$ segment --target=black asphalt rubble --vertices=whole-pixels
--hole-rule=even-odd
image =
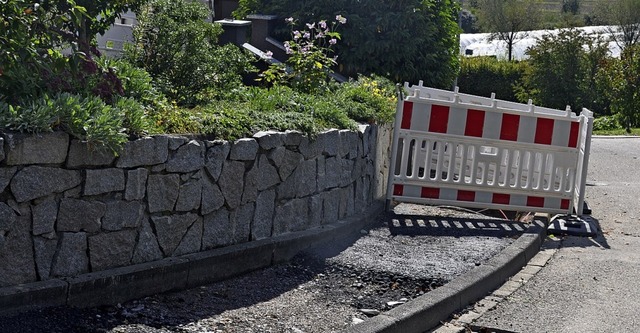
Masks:
[[[424,332],[438,325],[452,314],[496,289],[522,268],[538,252],[545,235],[546,217],[530,215],[529,222],[499,219],[460,208],[400,204],[391,212],[384,212],[380,203],[363,216],[284,236],[143,265],[88,274],[74,278],[0,289],[0,332],[306,332]],[[299,291],[313,294],[300,300],[288,295]],[[267,310],[250,310],[269,302]],[[57,306],[49,309],[27,310],[44,306]],[[308,305],[309,310],[296,311]],[[283,310],[268,310],[278,306]]]

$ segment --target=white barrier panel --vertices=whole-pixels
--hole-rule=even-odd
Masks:
[[[471,207],[570,214],[574,208],[578,215],[582,213],[592,118],[592,113],[585,109],[579,117],[569,110],[563,111],[510,102],[424,87],[421,82],[419,86],[404,86],[410,95],[398,103],[394,133],[391,168],[387,198],[395,201],[464,206]]]

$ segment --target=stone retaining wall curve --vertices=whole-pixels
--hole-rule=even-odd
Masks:
[[[298,132],[260,132],[251,137],[232,142],[199,140],[186,137],[163,135],[143,138],[126,143],[119,156],[93,151],[87,144],[70,138],[67,134],[59,132],[36,134],[3,133],[0,139],[0,288],[59,278],[70,278],[84,274],[151,262],[261,240],[310,229],[363,213],[373,204],[383,200],[390,134],[388,129],[372,125],[361,127],[360,131],[330,130],[310,139]]]

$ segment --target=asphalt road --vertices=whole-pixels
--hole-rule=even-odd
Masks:
[[[549,239],[546,243],[560,242],[561,246],[545,267],[492,311],[486,313],[473,323],[476,325],[511,332],[640,332],[640,289],[638,285],[640,275],[640,138],[594,138],[592,142],[586,197],[593,211],[592,216],[598,223],[602,232],[597,238],[566,237],[561,239]]]

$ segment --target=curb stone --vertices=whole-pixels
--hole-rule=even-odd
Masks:
[[[500,286],[523,267],[537,254],[546,236],[546,227],[549,217],[536,215],[530,227],[515,241],[485,263],[455,278],[447,284],[386,312],[342,331],[342,333],[401,333],[424,332],[434,328],[450,317],[449,316],[488,294]]]

